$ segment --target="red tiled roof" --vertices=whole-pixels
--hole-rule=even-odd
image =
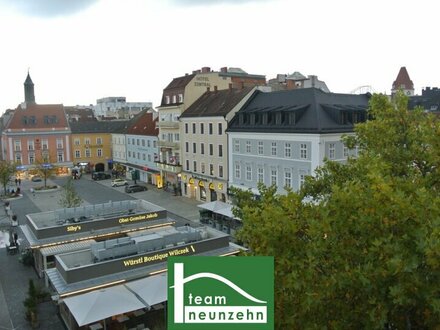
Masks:
[[[404,89],[414,89],[414,86],[412,81],[409,76],[408,71],[407,73],[406,67],[401,67],[396,79],[393,83],[392,88],[393,90],[400,89],[403,85],[404,87]]]
[[[10,129],[25,129],[30,130],[35,129],[40,131],[46,129],[69,127],[66,118],[65,112],[62,104],[51,104],[47,105],[33,104],[27,104],[26,108],[19,104],[7,128]]]
[[[159,131],[156,124],[158,122],[158,118],[157,116],[154,120],[153,118],[153,114],[151,113],[145,113],[139,117],[127,130],[126,134],[141,135],[154,136],[158,136],[159,132]]]

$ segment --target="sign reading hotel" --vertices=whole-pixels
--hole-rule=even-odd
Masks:
[[[192,256],[182,257],[178,256],[168,258],[168,330],[274,330],[274,257],[206,257]]]

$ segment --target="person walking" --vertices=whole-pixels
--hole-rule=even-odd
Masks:
[[[15,183],[17,187],[18,185],[18,180],[19,179],[15,178]]]
[[[18,178],[18,185],[21,186],[21,178]]]

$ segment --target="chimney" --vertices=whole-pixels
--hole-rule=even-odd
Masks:
[[[218,88],[216,84],[214,87],[214,92],[217,92],[218,90]]]
[[[227,67],[222,67],[221,69],[220,67],[220,72],[225,73],[229,72],[227,71]]]
[[[204,73],[209,73],[211,71],[210,68],[211,67],[202,67],[201,72]]]

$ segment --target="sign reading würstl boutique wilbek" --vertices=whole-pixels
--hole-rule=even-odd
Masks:
[[[169,257],[168,262],[168,330],[274,330],[274,257],[187,257]]]

